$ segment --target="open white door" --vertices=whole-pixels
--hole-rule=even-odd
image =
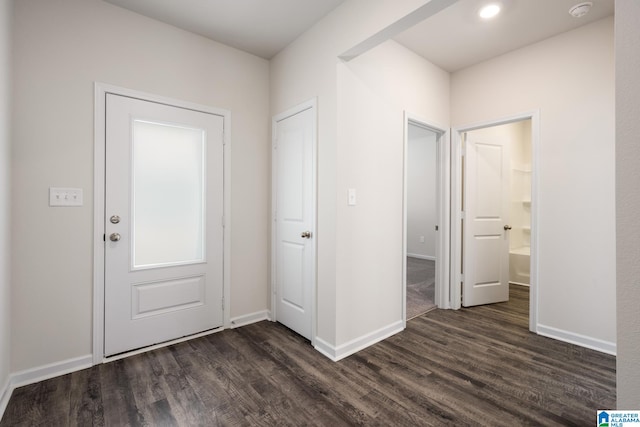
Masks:
[[[273,182],[275,227],[274,234],[274,272],[276,301],[275,306],[275,319],[306,338],[312,341],[313,321],[313,310],[315,286],[315,110],[315,103],[309,103],[274,118]]]
[[[509,175],[510,156],[509,151],[509,141],[504,137],[492,134],[490,129],[481,129],[466,133],[465,139],[466,147],[464,174],[464,239],[463,270],[464,278],[462,303],[465,307],[507,301],[509,297],[509,207],[510,198]]]
[[[223,116],[118,95],[106,94],[105,241],[104,354],[108,356],[175,339],[223,326],[223,149]]]

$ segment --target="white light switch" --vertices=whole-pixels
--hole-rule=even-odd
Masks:
[[[348,189],[348,205],[351,206],[355,206],[356,204],[356,189]]]
[[[83,190],[80,188],[61,188],[49,187],[49,206],[83,206]]]

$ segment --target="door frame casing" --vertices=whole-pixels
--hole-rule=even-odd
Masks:
[[[437,136],[436,176],[437,222],[439,229],[436,235],[436,279],[434,301],[437,307],[444,309],[450,308],[449,290],[450,256],[449,248],[450,224],[450,141],[450,132],[448,128],[435,124],[405,110],[404,115],[403,196],[402,252],[402,311],[403,327],[406,328],[407,317],[406,312],[406,274],[407,244],[408,162],[409,124],[433,131]]]
[[[452,131],[451,186],[452,195],[451,202],[451,255],[452,259],[450,276],[451,280],[451,308],[456,309],[461,308],[461,292],[463,275],[458,267],[462,264],[462,251],[463,251],[461,222],[463,218],[463,214],[461,210],[463,185],[462,170],[462,134],[468,132],[479,129],[498,126],[521,121],[531,120],[531,158],[532,162],[531,183],[531,226],[530,249],[530,267],[529,328],[531,332],[537,333],[538,305],[538,278],[539,274],[538,255],[540,230],[538,221],[540,204],[539,190],[540,170],[540,159],[539,155],[540,143],[540,110],[532,110],[493,120],[480,122],[462,126],[454,127]]]
[[[310,109],[313,111],[312,118],[312,171],[311,198],[313,205],[310,216],[311,222],[310,230],[313,237],[310,247],[312,252],[311,293],[311,345],[315,347],[316,342],[317,320],[317,236],[317,134],[318,130],[317,107],[317,98],[314,97],[272,117],[272,143],[271,192],[272,196],[271,205],[271,299],[270,320],[276,322],[277,318],[277,227],[276,217],[277,197],[277,158],[275,154],[277,143],[277,123],[290,117]]]
[[[104,355],[104,333],[105,251],[105,208],[106,158],[105,154],[106,146],[105,132],[106,128],[106,95],[112,94],[220,116],[223,118],[224,170],[223,181],[224,226],[223,267],[223,328],[230,328],[230,320],[231,214],[231,193],[231,134],[231,112],[227,110],[161,96],[99,82],[94,82],[94,180],[93,247],[94,251],[93,262],[93,338],[92,347],[93,365],[103,363],[106,359]],[[191,338],[187,337],[152,346],[116,357],[119,358],[164,346]],[[192,337],[206,334],[194,334]]]

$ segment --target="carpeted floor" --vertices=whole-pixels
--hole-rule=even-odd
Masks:
[[[407,300],[406,304],[407,320],[424,313],[436,307],[434,301],[435,279],[435,261],[408,257],[407,260]]]

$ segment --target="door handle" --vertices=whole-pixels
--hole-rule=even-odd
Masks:
[[[111,234],[110,234],[109,238],[112,242],[116,242],[120,240],[121,239],[121,235],[118,233],[113,233]]]
[[[507,231],[512,229],[513,228],[509,225],[504,225],[504,230]]]
[[[309,231],[305,231],[301,233],[301,237],[304,238],[310,239],[312,237],[312,233]]]

